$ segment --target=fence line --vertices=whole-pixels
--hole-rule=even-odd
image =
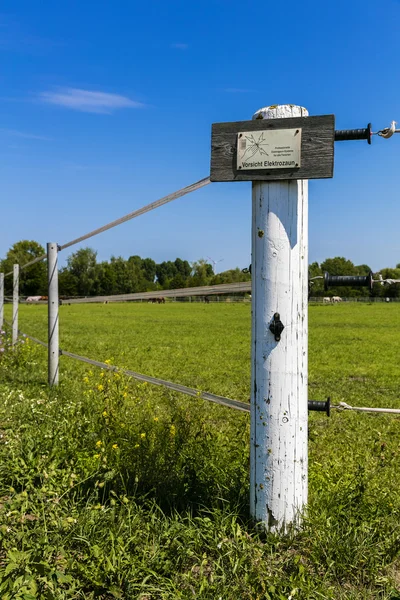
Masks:
[[[169,389],[189,396],[208,401],[244,412],[250,413],[250,404],[214,394],[197,390],[193,388],[158,378],[144,375],[128,369],[124,369],[99,361],[94,360],[77,354],[66,351],[60,349],[60,355],[68,357],[90,365],[95,366],[113,372],[121,373],[137,380],[142,381]],[[400,409],[373,407],[362,407],[352,406],[343,401],[336,405],[330,404],[330,409],[336,409],[340,411],[347,411],[377,413],[400,414]],[[48,349],[48,344],[29,334],[25,334],[18,330],[19,334]],[[3,322],[10,326],[13,324],[5,318]]]
[[[229,293],[240,293],[251,292],[251,281],[247,282],[240,282],[229,284],[221,284],[210,286],[202,286],[169,290],[161,290],[135,293],[104,296],[98,296],[82,298],[72,298],[64,301],[69,304],[91,303],[127,301],[138,300],[148,300],[154,298],[185,297],[192,296],[204,296]]]
[[[24,265],[19,265],[20,269],[21,270],[33,265],[47,258],[47,254],[45,254],[35,258],[28,262],[23,264]],[[6,277],[12,275],[13,275],[13,271],[11,271],[3,275]]]
[[[99,361],[94,360],[83,356],[60,349],[60,355],[64,356],[95,366],[114,372],[122,373],[137,380],[146,382],[154,385],[161,386],[186,395],[213,402],[220,405],[225,406],[246,412],[250,412],[250,405],[244,402],[217,395],[212,393],[201,391],[184,385],[178,384],[150,376],[144,375],[128,369],[124,369]],[[24,337],[44,347],[48,348],[48,344],[28,334],[26,334],[18,330],[18,333]],[[4,321],[10,327],[12,325],[6,318]]]
[[[199,181],[179,190],[164,197],[128,214],[105,225],[86,234],[70,241],[60,246],[58,250],[62,250],[92,237],[130,220],[157,208],[189,193],[197,190],[211,183],[209,176]]]

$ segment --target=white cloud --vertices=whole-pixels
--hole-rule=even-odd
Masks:
[[[132,100],[125,96],[95,91],[96,92],[75,88],[61,88],[56,91],[48,91],[40,93],[39,97],[42,102],[56,105],[83,112],[110,114],[121,108],[140,108],[144,106],[143,104]]]
[[[184,50],[188,49],[189,45],[186,43],[173,43],[172,45],[171,43],[171,48],[182,50]]]

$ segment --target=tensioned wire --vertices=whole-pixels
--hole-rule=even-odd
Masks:
[[[215,403],[246,412],[250,412],[250,405],[246,403],[207,392],[202,391],[186,386],[150,376],[144,375],[127,369],[123,369],[73,353],[59,349],[60,354],[97,367],[111,371],[121,373],[140,381],[144,381],[154,385],[161,386],[196,398],[210,401]],[[18,334],[30,340],[47,348],[48,344],[30,335],[22,333],[19,329]],[[9,327],[12,324],[7,320],[5,321]]]
[[[59,251],[63,250],[101,233],[153,210],[174,200],[202,188],[211,183],[209,176],[170,194],[141,208],[129,213],[126,215],[90,232],[72,240],[58,247]],[[47,258],[47,254],[44,254],[20,266],[20,269],[24,269]],[[5,274],[5,277],[12,275],[13,271]]]
[[[145,375],[126,369],[121,369],[115,366],[99,361],[94,360],[77,354],[66,351],[60,349],[60,354],[103,369],[124,374],[140,381],[144,381],[154,385],[165,387],[174,391],[200,399],[206,400],[245,412],[250,412],[250,404],[199,390],[157,378]],[[400,409],[365,407],[355,407],[340,401],[338,405],[331,405],[331,408],[342,410],[377,413],[400,414]],[[34,342],[48,348],[48,344],[30,335],[18,331],[19,334],[30,339]],[[5,320],[8,325],[11,325],[9,321]]]

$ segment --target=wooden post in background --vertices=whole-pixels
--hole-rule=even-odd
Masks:
[[[19,298],[19,265],[14,263],[13,268],[13,302],[12,325],[12,347],[15,347],[18,339],[18,320]]]
[[[299,523],[300,513],[307,502],[308,482],[308,417],[307,394],[308,372],[308,317],[307,313],[308,265],[308,180],[253,181],[252,254],[252,375],[251,398],[250,501],[251,516],[270,532],[282,532]],[[308,112],[300,106],[284,105],[263,108],[254,115],[253,119],[273,119],[308,116]],[[269,328],[275,316],[284,326],[279,342]]]
[[[0,273],[0,330],[2,329],[4,320],[4,273]]]
[[[48,382],[50,386],[58,385],[59,379],[59,304],[58,281],[58,244],[54,243],[47,243],[47,257],[48,279]]]

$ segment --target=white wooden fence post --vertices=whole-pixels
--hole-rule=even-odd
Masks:
[[[252,517],[270,532],[286,532],[291,526],[300,524],[301,512],[307,502],[308,482],[308,409],[307,394],[308,372],[308,317],[307,313],[308,263],[308,181],[298,180],[272,182],[253,182],[252,253],[252,349],[250,503]],[[253,118],[271,119],[308,116],[307,110],[299,106],[283,105],[260,109]],[[275,317],[285,326],[279,342],[269,328]]]
[[[47,243],[47,256],[48,278],[48,382],[50,386],[58,385],[59,379],[59,305],[58,282],[58,244],[54,243]]]
[[[19,265],[14,263],[13,268],[13,303],[12,326],[12,344],[13,348],[16,344],[18,339],[18,320],[19,298]]]
[[[4,273],[0,273],[0,330],[2,329],[4,320]]]

